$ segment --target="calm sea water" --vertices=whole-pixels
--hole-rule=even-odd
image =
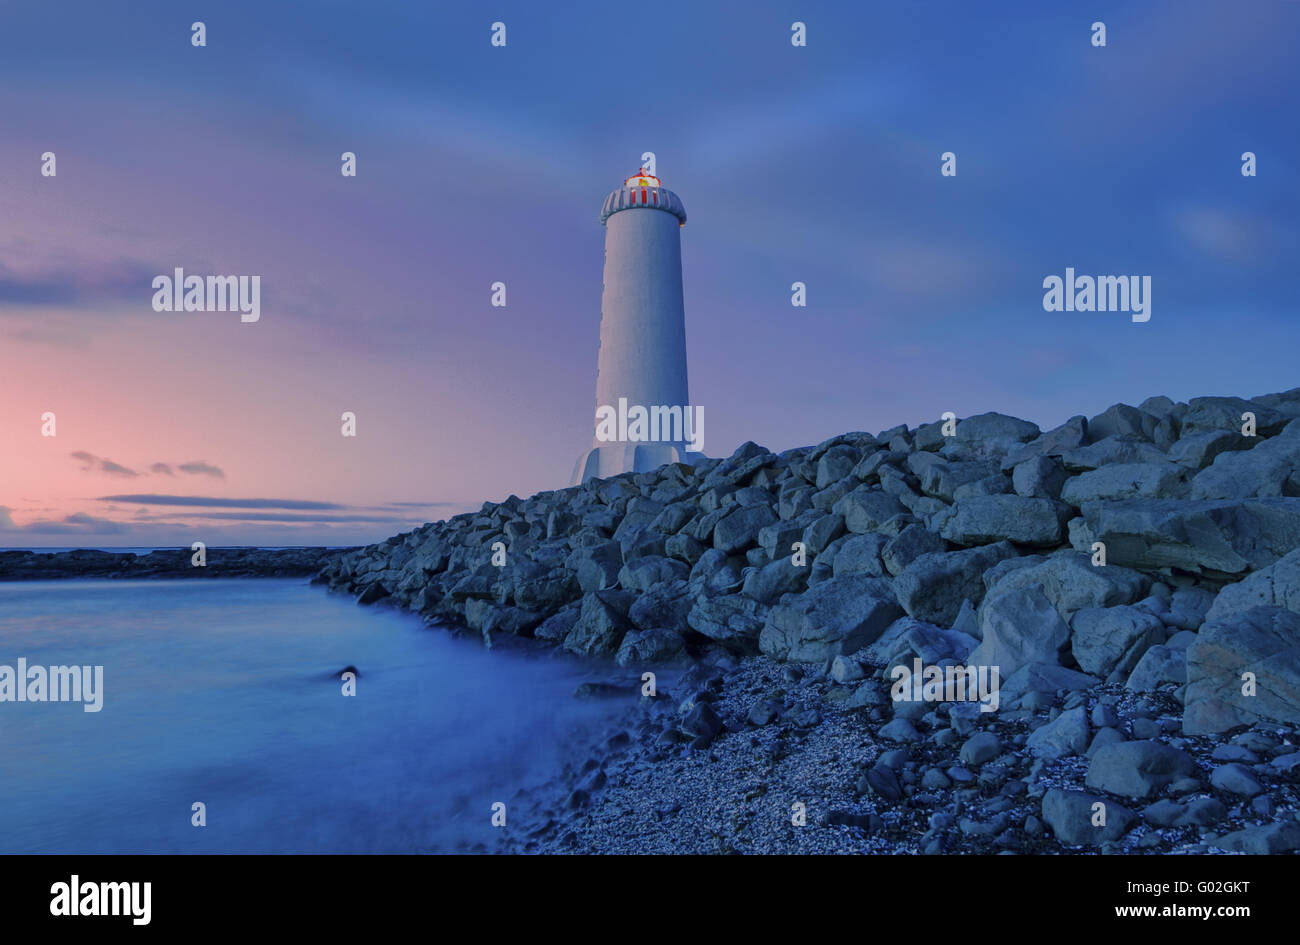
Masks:
[[[205,580],[189,581],[72,581],[0,583],[0,665],[101,664],[104,668],[104,709],[85,713],[79,703],[0,703],[0,852],[390,852],[449,851],[490,839],[492,804],[504,800],[509,824],[514,793],[558,770],[568,734],[600,727],[611,707],[572,699],[574,687],[593,673],[576,663],[493,650],[424,626],[411,615],[368,609],[299,580]],[[356,697],[344,697],[333,673],[351,663],[360,670]],[[191,826],[192,803],[206,803],[207,827]]]

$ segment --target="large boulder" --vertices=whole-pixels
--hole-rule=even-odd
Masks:
[[[1118,463],[1081,473],[1067,480],[1062,487],[1060,499],[1077,507],[1085,503],[1102,499],[1161,498],[1180,498],[1186,495],[1189,469],[1173,463]]]
[[[1279,435],[1267,439],[1250,449],[1220,453],[1208,467],[1198,472],[1191,484],[1191,498],[1199,499],[1242,498],[1256,496],[1300,496],[1300,420],[1296,420]]]
[[[1150,440],[1158,422],[1156,417],[1135,407],[1120,403],[1112,406],[1102,413],[1090,419],[1087,424],[1090,438],[1095,441],[1114,435],[1128,435]]]
[[[1258,606],[1274,606],[1300,613],[1300,548],[1284,556],[1273,564],[1254,572],[1239,582],[1224,587],[1216,597],[1205,615],[1205,621],[1227,618]]]
[[[712,533],[714,547],[730,555],[758,545],[758,537],[760,530],[778,520],[777,514],[770,506],[761,504],[742,507],[736,507],[717,522]]]
[[[629,625],[612,593],[607,590],[584,594],[577,621],[564,639],[564,648],[581,656],[610,655],[616,652]]]
[[[1194,573],[1210,572],[1232,575],[1266,567],[1300,545],[1300,498],[1272,497],[1268,498],[1213,500],[1132,500],[1104,501],[1086,504],[1082,512],[1090,535],[1105,544],[1108,563],[1148,570],[1175,568]]]
[[[1157,741],[1140,740],[1105,745],[1092,756],[1085,783],[1090,788],[1134,798],[1146,798],[1156,793],[1177,779],[1192,776],[1196,771],[1193,759],[1184,751]]]
[[[1061,457],[1066,469],[1076,472],[1095,469],[1108,465],[1123,463],[1154,463],[1165,462],[1166,456],[1162,450],[1146,441],[1132,436],[1117,435],[1106,437],[1089,445],[1066,451]]]
[[[619,583],[624,589],[645,592],[657,585],[684,580],[688,577],[690,569],[681,561],[661,556],[653,555],[633,559],[622,567],[619,574]]]
[[[1119,840],[1137,820],[1137,815],[1113,801],[1084,792],[1054,788],[1044,794],[1042,804],[1043,819],[1051,828],[1058,842],[1068,846],[1098,845]]]
[[[1037,586],[1002,592],[985,600],[978,611],[982,641],[969,657],[969,664],[979,666],[997,666],[1002,677],[1009,677],[1022,666],[1029,663],[1059,664],[1059,653],[1069,640],[1069,628],[1051,603]]]
[[[1216,430],[1185,435],[1172,444],[1168,452],[1168,460],[1198,471],[1206,468],[1223,452],[1248,449],[1257,444],[1236,431]]]
[[[670,661],[681,657],[684,653],[684,645],[682,637],[673,630],[665,628],[653,628],[646,630],[632,630],[625,635],[616,654],[615,661],[620,666],[625,667]]]
[[[687,622],[691,629],[734,650],[742,652],[752,652],[764,624],[767,611],[766,607],[752,598],[740,595],[723,595],[715,597],[698,599],[687,615]]]
[[[790,557],[782,557],[763,566],[749,570],[743,582],[742,593],[762,603],[775,603],[783,594],[796,593],[804,589],[808,583],[810,567],[793,563]]]
[[[875,641],[892,622],[903,614],[885,581],[860,575],[850,575],[822,581],[802,594],[773,607],[759,637],[761,651],[775,659],[811,662],[822,662],[840,654],[850,654]]]
[[[833,573],[835,577],[853,574],[863,574],[875,577],[882,577],[887,574],[881,556],[884,548],[892,539],[880,533],[868,533],[848,537],[839,546],[833,558]]]
[[[1071,621],[1071,650],[1078,664],[1086,672],[1104,678],[1117,671],[1127,675],[1136,665],[1149,648],[1163,642],[1165,638],[1164,625],[1158,617],[1135,606],[1118,606],[1106,608],[1085,608],[1076,612]]]
[[[1294,725],[1300,723],[1300,613],[1266,605],[1215,619],[1208,619],[1187,651],[1187,683],[1183,728],[1186,734],[1208,734],[1264,720]]]
[[[898,601],[910,616],[942,626],[953,626],[965,600],[976,606],[983,600],[985,590],[983,574],[999,562],[1017,555],[1016,549],[1006,541],[953,552],[936,552],[922,555],[911,562],[894,580],[894,592]]]
[[[877,489],[864,485],[856,488],[835,503],[832,508],[834,513],[843,517],[847,531],[858,534],[874,531],[884,522],[895,516],[906,512],[905,507],[894,496]]]
[[[1151,579],[1134,570],[1117,565],[1093,566],[1090,555],[1072,552],[1060,552],[1047,557],[1035,556],[1013,559],[990,569],[984,579],[989,592],[1031,587],[1039,587],[1067,623],[1080,609],[1112,607],[1132,603],[1142,598],[1150,588]]]
[[[1049,547],[1063,543],[1065,536],[1066,508],[1050,499],[1024,497],[1012,494],[973,496],[957,501],[951,510],[936,516],[935,522],[942,536],[953,543],[966,546],[992,543],[1005,540],[1018,544]]]
[[[1290,419],[1287,415],[1258,401],[1254,402],[1235,397],[1198,397],[1189,401],[1187,410],[1182,419],[1182,431],[1184,435],[1195,433],[1223,430],[1240,432],[1244,422],[1243,415],[1248,412],[1254,414],[1257,432],[1267,436],[1279,432]]]

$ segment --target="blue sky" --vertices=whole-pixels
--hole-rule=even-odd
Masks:
[[[0,494],[0,546],[48,543],[178,543],[197,530],[227,542],[302,543],[368,541],[488,499],[562,486],[591,435],[601,282],[600,202],[653,149],[662,181],[684,199],[690,220],[682,232],[692,401],[706,410],[706,452],[721,455],[748,439],[781,450],[843,432],[999,409],[1046,425],[1152,395],[1257,394],[1296,386],[1300,75],[1294,61],[1300,2],[783,4],[534,4],[61,2],[0,7]],[[148,279],[175,267],[263,275],[263,320],[255,326],[151,312]],[[1042,279],[1066,270],[1152,277],[1152,320],[1135,325],[1122,313],[1044,313]],[[199,493],[148,471],[156,463],[211,465],[201,496],[248,502],[240,509],[116,500]],[[34,439],[34,415],[62,403],[58,446]],[[341,409],[359,412],[357,441],[337,437]],[[87,452],[140,475],[128,477],[71,458]],[[37,176],[43,150],[58,153],[58,179]],[[305,500],[338,506],[316,517],[286,506]],[[509,306],[489,307],[489,285],[507,282]],[[338,175],[341,151],[358,154],[358,177]],[[192,20],[207,23],[208,48],[189,46]],[[790,307],[791,282],[808,284],[808,308]],[[957,177],[939,176],[941,152],[957,153]],[[808,47],[790,46],[792,21],[807,23]],[[507,47],[488,44],[492,21],[507,23]],[[1259,176],[1242,178],[1240,154],[1257,153]],[[1089,44],[1093,21],[1106,22],[1107,47]]]

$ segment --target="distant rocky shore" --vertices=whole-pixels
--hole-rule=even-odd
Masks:
[[[871,433],[850,433],[779,455],[748,442],[728,458],[622,476],[498,503],[332,558],[316,579],[369,604],[384,602],[493,640],[527,636],[616,664],[611,690],[629,699],[626,726],[558,781],[515,799],[519,818],[505,845],[530,850],[1047,852],[1067,850],[1283,852],[1300,846],[1300,394],[1300,389],[1255,398],[1203,397],[1181,404],[1160,396],[1043,431],[1032,422],[993,413]],[[970,699],[897,699],[893,669],[923,666],[999,670],[998,710],[985,713]],[[688,669],[671,690],[642,695],[643,673],[670,664]]]
[[[316,574],[328,560],[341,552],[337,549],[312,548],[263,549],[250,547],[206,548],[206,564],[200,568],[192,563],[194,552],[187,548],[155,550],[143,555],[87,549],[58,552],[0,550],[0,581],[39,580],[86,577],[107,578],[299,577]]]

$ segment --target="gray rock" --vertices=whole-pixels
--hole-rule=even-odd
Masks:
[[[711,705],[706,702],[697,702],[686,715],[681,724],[682,731],[691,736],[698,738],[711,739],[723,730],[723,722]]]
[[[1089,728],[1086,710],[1082,705],[1061,713],[1055,720],[1043,725],[1031,733],[1025,745],[1035,757],[1051,759],[1056,759],[1070,755],[1082,754],[1088,748]]]
[[[1079,472],[1101,468],[1108,465],[1134,463],[1160,463],[1166,460],[1164,452],[1148,442],[1132,436],[1109,436],[1090,445],[1066,451],[1061,457],[1066,470]]]
[[[1252,854],[1269,854],[1290,852],[1300,848],[1300,823],[1293,821],[1243,829],[1225,835],[1214,841],[1213,845],[1225,851]]]
[[[1068,517],[1063,506],[1050,500],[1012,495],[973,496],[958,501],[946,516],[941,515],[937,521],[941,535],[946,539],[960,545],[988,544],[1004,540],[1031,546],[1055,546],[1064,540],[1064,525]]]
[[[960,750],[959,757],[961,762],[968,765],[979,766],[999,756],[1002,752],[1002,746],[998,737],[993,732],[983,731],[974,734],[964,742]]]
[[[1088,442],[1087,419],[1080,415],[1071,418],[1064,423],[1020,447],[1010,450],[1002,460],[1001,467],[1005,472],[1028,460],[1039,456],[1060,458],[1069,451],[1080,448]]]
[[[690,572],[686,565],[679,561],[665,557],[653,555],[634,559],[623,566],[619,573],[619,584],[625,589],[644,592],[659,584],[687,579]]]
[[[1229,616],[1207,621],[1186,653],[1188,678],[1183,729],[1186,734],[1207,734],[1263,720],[1295,724],[1300,722],[1300,614],[1274,607],[1259,607]],[[1243,673],[1254,673],[1255,695],[1244,695]]]
[[[878,533],[849,536],[835,554],[833,565],[833,576],[838,577],[847,575],[860,574],[876,577],[881,577],[887,575],[880,555],[884,547],[891,539]]]
[[[880,736],[894,742],[907,744],[920,741],[920,736],[911,722],[903,718],[896,718],[880,728],[878,732]]]
[[[609,591],[596,591],[584,595],[577,621],[564,640],[564,648],[580,655],[602,655],[615,653],[628,627],[628,621],[618,607],[613,604],[614,599]]]
[[[1170,599],[1168,613],[1160,617],[1167,625],[1190,631],[1196,631],[1203,623],[1216,598],[1214,594],[1201,588],[1185,587],[1175,591]]]
[[[1125,684],[1127,690],[1139,692],[1152,692],[1164,684],[1186,685],[1187,679],[1186,649],[1174,648],[1163,645],[1156,645],[1148,649],[1134,668]]]
[[[1060,651],[1069,640],[1069,628],[1039,588],[1029,587],[1001,592],[982,603],[979,614],[982,642],[969,658],[972,665],[998,666],[1001,675],[1005,678],[1027,663],[1058,663]]]
[[[764,527],[777,521],[777,515],[771,507],[764,505],[755,505],[736,508],[718,521],[713,530],[713,546],[729,554],[735,553],[757,545],[759,531]]]
[[[836,683],[846,684],[863,679],[866,675],[861,665],[854,659],[842,655],[838,655],[833,659],[829,675]]]
[[[899,602],[909,615],[939,625],[951,627],[966,600],[977,606],[984,597],[983,573],[998,562],[1017,555],[1015,549],[1008,542],[951,552],[939,552],[921,555],[905,568],[894,581],[894,592]]]
[[[921,525],[915,524],[906,527],[895,537],[889,540],[881,550],[881,559],[891,575],[897,576],[911,563],[922,555],[946,550],[946,545],[942,539]]]
[[[1202,501],[1180,500],[1131,500],[1090,502],[1083,510],[1089,531],[1106,544],[1108,563],[1143,569],[1176,568],[1193,573],[1214,572],[1230,575],[1266,567],[1300,545],[1300,498],[1276,497],[1272,498]]]
[[[1211,773],[1210,782],[1213,787],[1219,790],[1249,798],[1264,792],[1264,787],[1247,767],[1241,763],[1232,762],[1215,768]]]
[[[1133,603],[1144,595],[1150,587],[1150,579],[1136,571],[1118,565],[1093,566],[1090,555],[1066,552],[1044,557],[1014,559],[990,569],[985,575],[985,583],[990,593],[1037,586],[1067,622],[1078,610],[1094,607],[1109,607]]]
[[[894,769],[884,764],[877,764],[867,771],[865,778],[866,785],[874,792],[886,800],[891,801],[899,801],[903,796],[903,791]]]
[[[694,599],[688,584],[680,580],[654,586],[638,597],[629,608],[628,617],[632,624],[639,629],[666,628],[682,633],[686,627],[686,619]]]
[[[1135,798],[1147,798],[1177,779],[1194,775],[1195,765],[1190,756],[1180,750],[1156,741],[1141,740],[1108,745],[1098,750],[1091,760],[1086,778],[1086,785],[1090,788]]]
[[[1072,691],[1090,689],[1101,684],[1101,679],[1051,663],[1027,663],[1001,682],[1000,691],[1002,700],[1009,703],[1018,700],[1031,693],[1051,694],[1063,690]],[[972,654],[971,663],[975,662]]]
[[[1270,436],[1282,430],[1290,418],[1277,410],[1262,404],[1235,397],[1197,397],[1189,401],[1187,410],[1182,419],[1182,428],[1184,435],[1202,432],[1224,430],[1240,432],[1243,422],[1242,417],[1245,412],[1255,413],[1256,425],[1259,435]]]
[[[1158,422],[1157,418],[1137,408],[1121,403],[1112,406],[1102,413],[1089,420],[1087,426],[1090,438],[1095,441],[1110,436],[1119,435],[1132,436],[1150,440]]]
[[[1115,500],[1119,499],[1180,498],[1187,494],[1189,473],[1185,467],[1166,462],[1149,463],[1117,463],[1081,473],[1068,479],[1063,485],[1060,499],[1077,507],[1089,502],[1105,499]]]
[[[848,531],[857,534],[874,531],[884,522],[896,515],[903,513],[907,510],[895,497],[884,492],[864,485],[858,487],[838,501],[832,508],[835,513],[842,516]]]
[[[1227,814],[1225,806],[1215,798],[1200,798],[1190,801],[1187,805],[1185,810],[1175,820],[1173,826],[1180,827],[1188,826],[1205,827],[1222,820]]]
[[[615,657],[617,665],[625,667],[664,662],[676,659],[684,654],[684,646],[682,636],[673,630],[662,628],[655,628],[647,630],[632,630],[626,633],[619,647]]]
[[[1131,811],[1117,803],[1085,792],[1053,788],[1044,794],[1042,804],[1042,816],[1060,843],[1069,846],[1098,845],[1119,840],[1137,820]],[[1103,816],[1105,824],[1096,824]]]
[[[762,567],[750,570],[743,582],[742,593],[758,601],[765,603],[774,603],[786,593],[799,593],[807,586],[811,568],[807,565],[795,565],[789,557],[782,557]]]
[[[687,623],[694,631],[744,653],[750,651],[758,639],[767,615],[767,609],[752,598],[739,595],[724,595],[710,598],[702,597],[697,599],[687,616]]]
[[[1031,441],[1040,435],[1040,428],[1035,424],[1015,417],[990,412],[958,420],[954,439],[963,446],[980,446],[986,449],[1001,447],[1004,453],[1010,445]]]
[[[1012,473],[1012,482],[1015,493],[1025,497],[1053,499],[1059,499],[1067,477],[1063,464],[1055,457],[1039,456],[1024,461],[1015,466]]]
[[[759,637],[760,649],[775,659],[812,662],[826,661],[841,653],[852,653],[874,641],[903,612],[895,601],[887,583],[880,579],[851,575],[823,581],[795,598],[789,598],[772,608]]]
[[[1162,622],[1159,618],[1132,606],[1119,606],[1107,608],[1085,608],[1076,612],[1071,621],[1071,649],[1078,664],[1086,672],[1104,678],[1117,670],[1128,676],[1149,648],[1162,642],[1165,636]]]
[[[1239,582],[1225,587],[1215,598],[1205,614],[1205,620],[1216,620],[1234,616],[1257,606],[1274,606],[1300,613],[1300,548],[1289,553],[1273,564],[1254,572]]]
[[[843,518],[838,515],[830,514],[817,517],[807,525],[800,537],[809,555],[819,555],[838,538],[845,534],[845,524]]]
[[[1300,422],[1292,421],[1293,427],[1247,450],[1220,453],[1210,466],[1197,473],[1191,484],[1191,497],[1195,499],[1218,499],[1260,496],[1300,496]]]
[[[1249,448],[1255,444],[1251,439],[1242,436],[1236,431],[1217,430],[1186,435],[1177,440],[1168,451],[1169,460],[1187,467],[1191,470],[1198,471],[1208,467],[1221,453]]]

